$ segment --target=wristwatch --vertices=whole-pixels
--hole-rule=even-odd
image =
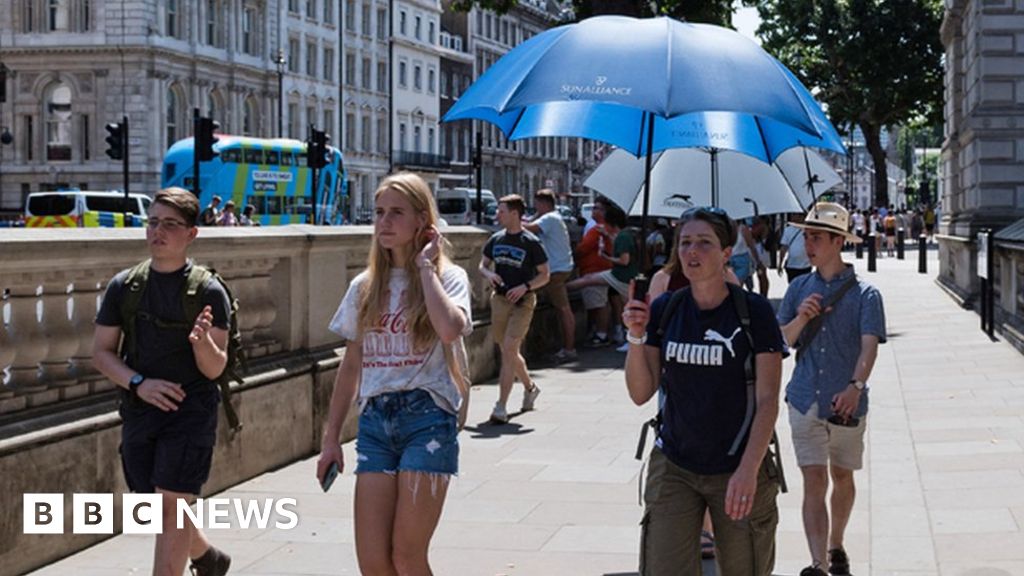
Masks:
[[[128,387],[131,392],[136,395],[139,387],[143,382],[146,378],[141,374],[137,373],[131,377],[128,383]]]
[[[848,384],[853,385],[858,391],[863,391],[868,387],[865,381],[855,379],[851,379]]]

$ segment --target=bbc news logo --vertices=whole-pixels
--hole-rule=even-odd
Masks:
[[[297,526],[296,500],[291,498],[252,500],[233,498],[197,498],[194,510],[185,499],[176,499],[176,528],[183,529],[187,522],[200,529],[209,530],[232,528],[232,520],[242,529],[256,528],[265,529],[272,525],[277,530],[291,530]],[[72,534],[114,534],[114,494],[72,494]],[[28,534],[64,534],[64,511],[65,495],[61,493],[23,494],[23,533]],[[122,531],[126,534],[158,534],[162,532],[163,498],[160,494],[122,494]]]

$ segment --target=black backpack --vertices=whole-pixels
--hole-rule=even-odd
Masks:
[[[748,292],[734,284],[727,282],[736,313],[740,321],[742,331],[748,342],[750,351],[744,359],[744,367],[746,387],[746,412],[743,423],[728,453],[731,456],[735,455],[752,424],[756,403],[755,396],[756,374],[753,350],[754,346],[749,309]],[[660,318],[657,331],[659,337],[663,337],[674,314],[685,298],[689,297],[691,287],[686,287],[673,292]],[[777,478],[780,488],[783,493],[788,491],[783,471],[781,453],[777,434],[773,431],[768,451],[777,471]],[[643,424],[635,458],[642,461],[648,427],[654,430],[656,436],[661,428],[662,416],[660,408],[656,416]]]
[[[220,390],[226,416],[232,433],[241,430],[242,426],[230,398],[230,384],[232,380],[242,384],[242,374],[248,371],[237,318],[239,309],[238,301],[232,294],[226,282],[212,269],[193,264],[181,295],[185,322],[174,322],[152,316],[138,309],[148,281],[151,260],[147,260],[131,268],[124,282],[127,290],[120,307],[123,334],[119,355],[131,364],[136,360],[135,320],[136,316],[155,323],[159,328],[191,330],[194,320],[203,311],[202,299],[205,288],[211,280],[219,282],[227,293],[230,305],[227,350],[227,361],[224,371],[215,381]]]

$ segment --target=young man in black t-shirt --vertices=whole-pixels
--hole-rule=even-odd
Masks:
[[[494,289],[491,299],[491,316],[493,335],[502,352],[500,379],[500,395],[491,416],[491,422],[505,424],[509,419],[506,406],[514,381],[517,375],[525,387],[522,411],[532,410],[540,390],[530,379],[525,361],[520,352],[520,346],[528,331],[536,303],[535,291],[548,283],[550,278],[547,255],[540,240],[530,232],[523,229],[521,219],[526,207],[519,195],[511,195],[500,198],[496,217],[503,229],[492,236],[485,245],[479,268],[482,275],[489,280]]]
[[[227,292],[219,282],[211,278],[201,290],[202,310],[196,318],[186,318],[183,303],[186,283],[193,266],[186,253],[197,234],[198,202],[193,194],[177,187],[159,191],[150,209],[146,237],[151,257],[145,285],[127,269],[110,280],[97,316],[94,338],[94,366],[123,390],[120,413],[123,419],[121,453],[127,484],[133,492],[162,494],[163,502],[162,534],[157,534],[153,574],[181,574],[188,558],[192,559],[193,573],[202,576],[219,576],[227,573],[231,558],[209,544],[202,532],[186,521],[182,530],[177,528],[176,515],[177,501],[198,495],[209,474],[216,435],[219,392],[214,382],[226,368],[230,306]],[[122,354],[120,346],[126,312],[133,318],[134,352]],[[123,307],[132,290],[142,290],[135,313]]]

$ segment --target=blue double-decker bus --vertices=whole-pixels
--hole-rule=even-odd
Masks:
[[[264,225],[272,225],[311,222],[313,213],[312,172],[307,165],[306,142],[290,139],[265,139],[217,134],[219,139],[213,148],[217,154],[213,160],[200,163],[200,205],[205,208],[216,194],[224,201],[233,200],[239,214],[248,203],[255,206],[254,218]],[[347,194],[347,181],[341,151],[328,146],[328,165],[318,172],[317,224],[342,224]],[[192,137],[177,142],[168,149],[163,162],[162,187],[176,186],[192,190],[194,142]]]

